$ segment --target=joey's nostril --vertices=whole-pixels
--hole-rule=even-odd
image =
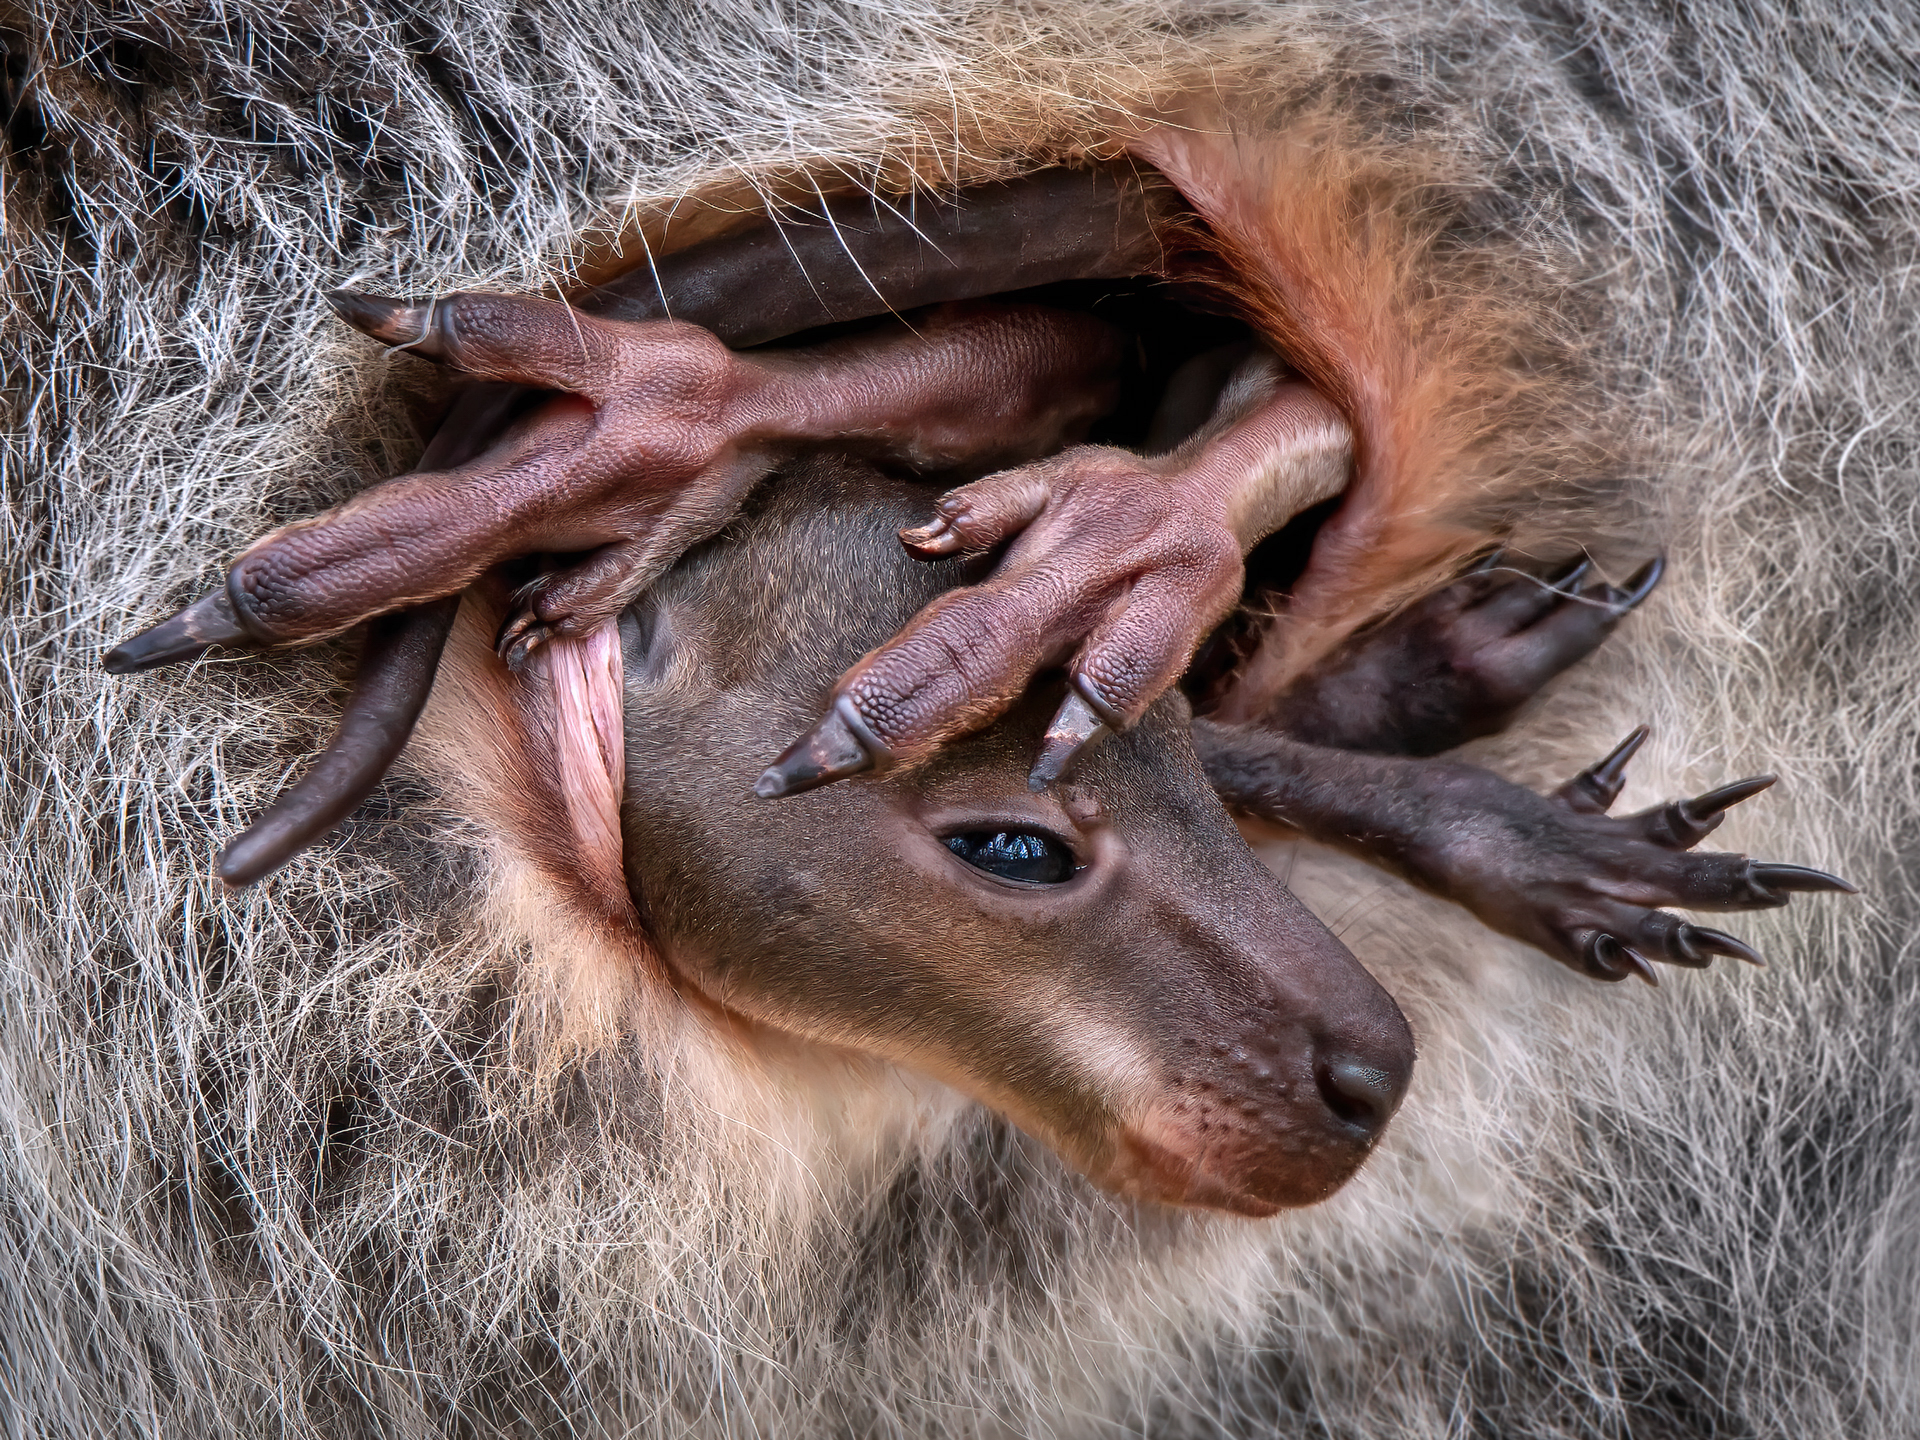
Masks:
[[[1378,1065],[1371,1065],[1350,1056],[1337,1056],[1319,1063],[1315,1072],[1319,1090],[1329,1109],[1341,1120],[1372,1135],[1380,1131],[1396,1110],[1404,1093],[1406,1075]]]

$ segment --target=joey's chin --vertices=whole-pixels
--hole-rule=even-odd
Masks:
[[[1330,1198],[1362,1167],[1369,1150],[1355,1143],[1341,1156],[1318,1154],[1305,1165],[1277,1164],[1249,1168],[1218,1163],[1218,1158],[1169,1145],[1138,1129],[1129,1129],[1118,1138],[1113,1159],[1100,1173],[1090,1173],[1095,1182],[1122,1196],[1180,1208],[1215,1211],[1252,1219],[1267,1219],[1284,1210],[1307,1207]]]

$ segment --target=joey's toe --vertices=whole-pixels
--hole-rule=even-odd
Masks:
[[[519,674],[523,672],[532,654],[553,637],[552,628],[536,617],[530,609],[516,614],[503,629],[496,643],[496,653],[512,672]]]
[[[102,667],[110,674],[125,674],[193,660],[216,645],[252,646],[253,638],[236,615],[227,590],[224,585],[160,623],[116,645],[102,657]]]
[[[1748,873],[1751,882],[1773,903],[1785,904],[1787,900],[1777,897],[1796,893],[1835,893],[1858,894],[1858,887],[1838,876],[1805,866],[1776,862],[1755,862],[1750,865]]]

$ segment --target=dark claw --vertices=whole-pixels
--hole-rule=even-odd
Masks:
[[[1636,977],[1654,988],[1659,988],[1659,982],[1652,966],[1647,959],[1631,946],[1620,944],[1618,950],[1620,957]]]
[[[528,623],[518,628],[510,638],[505,639],[498,653],[509,670],[516,675],[522,675],[533,652],[548,641],[553,636],[549,627],[536,621]]]
[[[1649,827],[1649,838],[1657,843],[1683,849],[1690,848],[1719,826],[1730,808],[1761,793],[1776,782],[1777,776],[1767,774],[1736,781],[1691,799],[1675,801],[1658,811]]]
[[[112,648],[102,659],[103,668],[109,673],[124,674],[191,660],[220,644],[250,646],[255,642],[235,614],[226,586],[221,586],[176,614]]]
[[[1592,566],[1592,559],[1583,553],[1578,558],[1545,579],[1544,584],[1552,590],[1570,593],[1587,574]]]
[[[1773,786],[1778,777],[1772,774],[1764,774],[1732,782],[1678,804],[1684,806],[1689,818],[1700,824]]]
[[[1688,924],[1682,927],[1682,933],[1692,946],[1709,953],[1734,957],[1759,968],[1765,968],[1765,962],[1759,954],[1736,937],[1712,928]]]
[[[1638,952],[1604,931],[1591,932],[1583,948],[1588,971],[1594,978],[1609,982],[1620,981],[1630,974],[1657,988],[1659,983],[1646,959]]]
[[[541,585],[536,581],[517,592],[514,598],[521,603],[502,625],[496,638],[495,652],[515,675],[521,674],[532,652],[552,637],[551,627],[543,623],[527,601],[539,592]]]
[[[327,292],[325,297],[340,318],[361,332],[388,345],[431,360],[444,361],[448,358],[443,338],[436,323],[436,302],[399,301],[344,289]]]
[[[371,623],[354,684],[335,735],[314,765],[244,832],[228,844],[217,857],[216,872],[224,883],[238,888],[264,878],[345,820],[378,783],[405,745],[427,699],[460,600],[449,597],[416,609],[382,616]]]
[[[1107,725],[1077,689],[1070,687],[1067,695],[1047,728],[1041,752],[1029,775],[1029,791],[1040,792],[1048,784],[1060,778],[1083,750],[1108,731]]]
[[[1650,734],[1650,728],[1643,725],[1636,728],[1606,757],[1581,772],[1559,789],[1558,797],[1571,808],[1582,813],[1600,814],[1606,812],[1617,798],[1624,784],[1626,767]]]
[[[1778,898],[1770,892],[1807,893],[1833,892],[1857,894],[1859,888],[1840,877],[1808,867],[1777,862],[1755,862],[1748,868],[1748,878],[1767,898]]]
[[[1614,983],[1627,977],[1628,969],[1619,953],[1622,948],[1614,937],[1602,931],[1590,932],[1583,949],[1583,957],[1589,974],[1598,979]]]
[[[1609,607],[1615,614],[1622,614],[1635,608],[1646,599],[1659,584],[1663,578],[1666,561],[1664,554],[1657,554],[1628,578],[1623,590],[1616,593],[1616,598],[1609,600]]]
[[[876,767],[876,754],[884,760],[886,751],[862,724],[856,724],[845,711],[852,708],[843,698],[810,730],[784,751],[756,782],[754,792],[759,798],[777,798],[800,793]]]

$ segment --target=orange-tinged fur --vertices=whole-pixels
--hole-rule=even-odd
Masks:
[[[1446,226],[1444,161],[1432,154],[1377,155],[1332,115],[1312,115],[1270,133],[1238,123],[1223,110],[1203,108],[1148,130],[1131,148],[1169,176],[1206,223],[1205,238],[1220,263],[1219,278],[1274,347],[1347,413],[1355,434],[1354,474],[1345,503],[1318,535],[1306,573],[1222,712],[1229,719],[1253,718],[1283,682],[1356,625],[1419,593],[1490,536],[1486,522],[1472,523],[1500,482],[1489,451],[1527,396],[1506,368],[1515,357],[1503,351],[1514,318],[1491,299],[1448,284],[1434,254]]]

